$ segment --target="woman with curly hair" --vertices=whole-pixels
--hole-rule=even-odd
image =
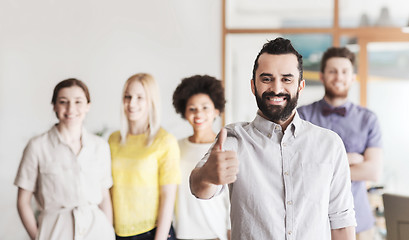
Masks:
[[[213,130],[213,121],[223,112],[225,104],[224,91],[221,82],[213,77],[205,75],[197,75],[183,79],[176,89],[173,95],[173,102],[176,112],[180,114],[182,118],[187,120],[193,129],[193,135],[183,139],[179,140],[179,146],[181,153],[181,183],[178,188],[177,198],[175,212],[175,228],[177,239],[217,239],[224,240],[229,239],[230,233],[230,224],[229,211],[230,209],[228,191],[225,191],[220,195],[206,201],[197,199],[191,194],[189,186],[189,175],[196,165],[208,150],[216,137],[216,133]]]

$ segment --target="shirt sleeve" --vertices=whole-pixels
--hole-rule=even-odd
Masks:
[[[367,144],[366,143],[366,148],[375,147],[382,147],[382,136],[380,127],[379,122],[375,114],[372,113],[368,121],[368,124],[370,124],[370,128],[369,128]]]
[[[351,189],[350,172],[346,152],[343,144],[341,139],[337,137],[338,141],[333,153],[334,164],[333,165],[333,178],[331,184],[330,192],[329,207],[328,212],[331,229],[337,229],[350,226],[356,226],[355,214],[352,194]]]
[[[160,145],[161,150],[161,154],[158,159],[159,167],[159,185],[174,184],[179,184],[181,176],[180,175],[180,152],[178,143],[176,139],[172,135],[168,134],[169,135],[164,136],[163,140]]]
[[[36,153],[39,149],[39,147],[36,147],[34,141],[30,140],[23,152],[23,154],[17,173],[14,183],[16,186],[31,192],[34,192],[36,188],[36,183],[37,183],[39,163],[38,158],[38,154]]]

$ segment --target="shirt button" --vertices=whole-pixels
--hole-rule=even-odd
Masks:
[[[279,125],[275,126],[275,130],[279,130],[281,128],[278,126]]]
[[[288,205],[292,205],[294,203],[292,201],[288,201],[287,203]]]
[[[285,147],[288,145],[285,143],[283,143],[282,146]]]
[[[290,172],[286,171],[285,170],[284,175],[288,176],[290,174],[288,173]]]
[[[292,231],[290,231],[289,230],[288,235],[291,235],[292,233]]]
[[[268,134],[268,137],[271,138],[272,134]]]

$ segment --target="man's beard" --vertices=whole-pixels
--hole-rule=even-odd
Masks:
[[[280,93],[276,95],[273,91],[269,92],[264,92],[261,97],[258,94],[256,87],[254,85],[255,95],[258,107],[265,117],[266,117],[271,121],[276,122],[281,121],[285,121],[291,116],[294,109],[296,108],[298,100],[299,95],[299,91],[297,91],[296,95],[293,99],[289,94]],[[267,104],[267,97],[285,97],[287,102],[287,103],[284,107],[280,106]]]
[[[325,96],[326,96],[331,99],[340,98],[347,98],[348,94],[348,89],[343,91],[336,91],[335,89],[335,91],[329,87],[325,87]]]

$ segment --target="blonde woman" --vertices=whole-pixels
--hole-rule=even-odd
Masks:
[[[17,206],[20,217],[31,239],[46,240],[72,240],[77,239],[92,240],[96,239],[111,240],[116,239],[112,225],[112,207],[109,189],[112,185],[110,152],[108,144],[103,139],[88,132],[83,128],[83,122],[90,107],[90,96],[87,86],[78,79],[68,79],[56,84],[52,98],[52,103],[59,122],[47,132],[31,139],[24,151],[15,181],[18,191]],[[31,204],[33,194],[40,208],[40,214],[37,222]]]
[[[179,148],[175,138],[160,127],[159,120],[159,96],[155,80],[150,74],[140,73],[130,77],[124,85],[122,99],[122,129],[112,134],[109,139],[112,157],[112,172],[114,184],[111,190],[113,202],[115,231],[118,239],[153,239],[157,240],[174,239],[173,229],[171,225],[177,185],[180,181],[179,158]]]

